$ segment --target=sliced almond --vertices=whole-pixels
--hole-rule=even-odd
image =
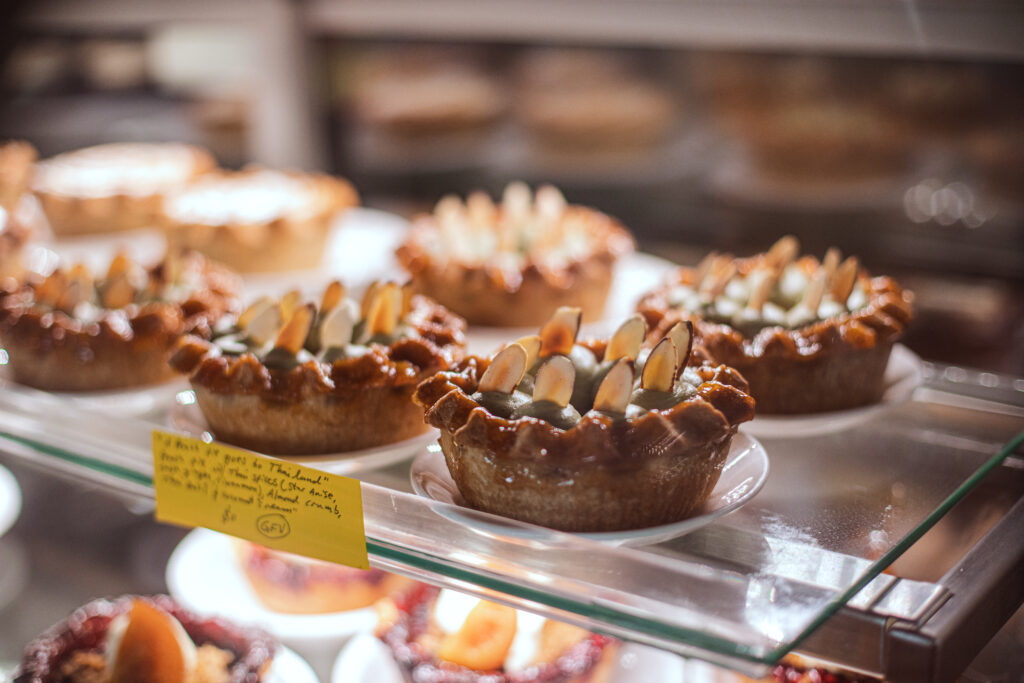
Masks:
[[[301,299],[301,291],[294,289],[286,293],[280,301],[280,306],[282,317],[286,321],[290,319],[299,306]]]
[[[819,268],[814,274],[810,282],[804,292],[800,305],[804,307],[809,311],[816,312],[823,298],[825,291],[827,279],[827,274],[824,269]]]
[[[540,335],[529,335],[516,340],[514,343],[518,344],[526,350],[527,356],[527,368],[531,368],[537,360],[539,356],[542,344]]]
[[[35,289],[35,297],[38,302],[51,305],[54,305],[62,295],[67,285],[67,276],[63,270],[57,269],[44,279],[42,283]]]
[[[752,311],[760,312],[764,305],[768,300],[775,284],[775,271],[768,268],[762,268],[755,271],[750,275],[751,285],[751,289],[746,308]]]
[[[412,300],[415,293],[411,284],[407,283],[401,287],[401,305],[399,317],[399,320],[405,320],[411,311],[412,309]]]
[[[497,222],[497,210],[492,199],[486,192],[478,191],[474,191],[467,198],[467,211],[470,222],[477,228],[488,230],[493,228]]]
[[[706,277],[712,270],[719,258],[718,252],[712,251],[703,258],[694,270],[694,277],[692,285],[695,288],[699,288]]]
[[[322,348],[342,347],[346,346],[352,342],[353,330],[358,319],[358,311],[355,303],[349,300],[343,300],[341,304],[331,309],[324,318],[320,328],[320,339]]]
[[[507,216],[520,219],[528,217],[531,209],[533,200],[531,191],[528,185],[521,181],[513,181],[508,184],[504,190],[502,200],[502,209]]]
[[[821,269],[825,271],[826,275],[826,283],[830,282],[835,273],[840,261],[840,252],[838,248],[834,247],[830,247],[826,252],[825,256],[821,264]]]
[[[730,257],[724,257],[719,259],[711,273],[703,280],[700,290],[701,294],[711,299],[718,297],[725,289],[729,281],[736,274],[736,266],[734,260]]]
[[[787,266],[796,258],[799,253],[800,245],[798,239],[792,235],[786,235],[776,241],[766,254],[766,260],[779,271],[783,270]]]
[[[126,277],[130,272],[134,264],[124,252],[118,252],[111,261],[106,274],[106,279],[111,280],[118,277]]]
[[[677,353],[673,339],[666,337],[657,344],[645,363],[641,378],[641,387],[648,390],[666,392],[671,391],[674,384],[676,367]]]
[[[379,334],[386,335],[392,334],[398,325],[398,318],[401,306],[401,293],[397,284],[389,281],[378,288],[367,317],[367,330],[371,336]]]
[[[293,354],[297,354],[303,347],[312,324],[316,310],[312,302],[297,308],[278,333],[274,346],[279,349],[283,349]]]
[[[676,366],[679,369],[684,369],[688,363],[692,349],[693,339],[693,323],[689,320],[684,320],[675,324],[669,331],[667,335],[672,341],[677,353]]]
[[[102,304],[105,308],[112,309],[117,309],[125,307],[134,300],[136,292],[135,288],[131,284],[126,276],[119,276],[114,278],[109,279],[103,291]]]
[[[325,313],[336,307],[344,298],[346,293],[346,289],[340,281],[334,280],[328,284],[325,290],[321,301],[320,308],[321,313]]]
[[[631,360],[623,357],[616,362],[604,377],[599,386],[593,404],[594,409],[605,412],[616,413],[624,413],[629,403],[633,389],[633,364]]]
[[[558,189],[551,185],[544,185],[537,189],[535,204],[535,208],[538,218],[543,221],[553,223],[558,221],[564,213],[567,207],[567,203],[563,195]]]
[[[563,307],[557,309],[554,315],[540,330],[541,348],[539,355],[544,358],[557,354],[566,354],[570,353],[575,343],[581,321],[581,309],[577,307]]]
[[[458,196],[452,195],[446,195],[439,200],[434,210],[434,216],[442,231],[451,239],[461,234],[467,224],[467,217],[466,206]]]
[[[856,281],[859,265],[857,258],[854,256],[849,256],[838,268],[835,276],[832,281],[831,292],[832,299],[839,303],[845,304],[851,294]]]
[[[261,346],[273,340],[282,326],[283,320],[280,307],[276,301],[268,297],[256,301],[247,309],[239,319],[239,324],[245,331],[248,337]],[[242,317],[246,318],[246,323],[242,324]]]
[[[362,319],[367,319],[370,313],[370,310],[376,299],[378,291],[383,284],[379,281],[374,280],[366,289],[362,298],[360,308],[360,314]]]
[[[543,363],[537,373],[534,385],[533,396],[533,401],[549,401],[563,407],[567,405],[571,399],[575,378],[575,369],[569,357],[559,355],[552,357]]]
[[[605,350],[603,361],[612,361],[624,358],[635,361],[638,355],[646,333],[646,324],[642,316],[636,314],[622,323],[612,336]]]
[[[58,308],[70,311],[80,302],[92,299],[94,284],[90,273],[84,264],[78,263],[73,266],[68,275],[66,284],[63,291],[59,297],[56,304]]]
[[[505,393],[511,393],[519,383],[527,369],[528,353],[523,347],[516,343],[512,343],[500,351],[493,359],[481,378],[478,387],[481,392],[495,391]]]

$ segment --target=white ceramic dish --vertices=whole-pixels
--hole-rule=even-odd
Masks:
[[[286,647],[280,647],[273,659],[270,667],[264,678],[265,683],[319,683],[319,679],[310,666],[302,657]]]
[[[272,611],[263,605],[250,587],[246,576],[238,565],[232,538],[207,529],[196,529],[188,534],[173,551],[166,568],[166,578],[170,594],[185,607],[197,613],[219,615],[241,624],[259,626],[292,647],[304,651],[312,645],[331,644],[336,648],[346,639],[358,632],[371,631],[376,622],[375,612],[370,608],[323,614],[284,614]]]
[[[178,392],[187,388],[187,383],[180,379],[166,383],[147,387],[119,390],[91,392],[50,392],[54,397],[67,400],[79,407],[94,410],[108,411],[116,414],[143,415],[171,407]]]
[[[426,433],[403,441],[374,448],[331,454],[299,455],[282,456],[293,462],[336,474],[351,474],[356,472],[385,467],[407,459],[429,444],[437,441],[438,436],[436,430],[430,430]],[[215,440],[215,435],[210,431],[201,411],[195,401],[194,393],[189,389],[178,393],[169,416],[171,426],[193,437],[209,442]]]
[[[330,683],[406,683],[387,646],[371,635],[364,634],[352,639],[339,654],[331,673]],[[683,680],[685,661],[676,655],[633,643],[626,643],[621,647],[617,663],[610,676],[609,683],[629,683],[637,681],[648,683],[674,683]]]
[[[756,440],[739,432],[734,438],[719,480],[700,514],[672,524],[626,531],[582,533],[577,535],[593,540],[618,545],[653,544],[689,533],[737,509],[752,499],[765,483],[769,469],[767,454]],[[469,508],[459,492],[451,476],[439,447],[431,447],[414,459],[410,471],[412,485],[417,494],[453,506],[451,517],[457,521],[496,535],[538,539],[557,532],[535,525],[507,521],[500,517]]]
[[[914,392],[923,382],[923,368],[921,359],[906,347],[897,344],[893,348],[884,378],[886,389],[881,401],[873,405],[847,410],[805,415],[756,416],[754,420],[741,426],[742,430],[756,437],[766,439],[800,438],[823,435],[844,430],[870,419],[878,412],[891,409],[911,399]]]
[[[4,535],[14,524],[20,513],[22,505],[22,497],[20,488],[16,480],[9,470],[0,465],[0,536]]]

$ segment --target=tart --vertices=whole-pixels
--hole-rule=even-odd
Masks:
[[[760,413],[797,414],[846,409],[878,402],[884,391],[884,375],[892,347],[912,319],[912,296],[889,277],[870,277],[853,256],[840,263],[839,250],[829,249],[822,262],[810,255],[798,259],[799,243],[789,235],[778,241],[768,252],[749,258],[735,259],[727,255],[711,254],[695,268],[680,268],[663,287],[644,296],[637,308],[658,335],[680,319],[692,322],[698,341],[714,360],[739,370],[749,383]]]
[[[588,632],[578,627],[544,618],[446,589],[442,590],[423,584],[417,585],[378,604],[379,620],[377,635],[391,651],[407,681],[428,681],[444,683],[601,683],[608,679],[617,656],[618,642],[608,637]]]
[[[14,212],[22,195],[28,190],[33,174],[34,165],[37,155],[36,150],[29,143],[21,141],[12,141],[0,144],[0,208],[10,212]]]
[[[106,273],[96,278],[85,265],[78,264],[68,269],[61,267],[46,277],[31,274],[20,280],[9,278],[0,281],[0,340],[8,355],[7,367],[14,381],[41,389],[60,391],[106,390],[140,386],[171,380],[176,375],[167,364],[177,342],[184,334],[210,335],[212,323],[236,307],[240,283],[236,275],[194,253],[171,255],[147,270],[122,254],[114,257]]]
[[[589,207],[567,205],[561,193],[551,186],[540,187],[534,198],[526,185],[516,182],[506,187],[500,207],[495,205],[489,196],[481,192],[471,194],[465,202],[453,195],[440,200],[431,216],[418,218],[397,253],[401,265],[410,273],[413,289],[442,303],[474,324],[501,327],[541,325],[561,305],[579,305],[587,322],[601,319],[617,259],[634,248],[632,237],[618,221]]]
[[[409,579],[377,569],[363,570],[334,564],[274,550],[248,542],[238,542],[237,549],[239,563],[259,601],[272,611],[291,614],[315,614],[339,612],[368,607],[411,583]]]
[[[168,244],[197,250],[242,272],[266,272],[318,267],[324,253],[332,219],[342,210],[358,205],[357,193],[347,181],[320,174],[309,174],[253,168],[241,171],[211,174],[169,195],[164,203],[160,222],[167,230]]]
[[[299,292],[292,292],[279,301],[266,297],[255,302],[236,319],[221,320],[211,341],[189,336],[171,360],[172,367],[189,376],[200,408],[218,440],[272,454],[307,454],[348,452],[403,441],[429,430],[411,397],[419,381],[448,368],[463,355],[465,322],[430,300],[390,282],[371,284],[360,304],[346,297],[342,284],[333,281],[326,290],[320,305],[300,302]]]
[[[171,190],[216,167],[213,157],[203,149],[176,143],[119,143],[90,147],[52,157],[37,164],[33,188],[56,235],[69,235],[126,230],[152,226],[157,218],[164,194]]]
[[[278,645],[262,631],[241,628],[217,618],[197,617],[166,596],[144,597],[126,596],[115,600],[95,600],[76,610],[64,621],[50,628],[27,646],[20,665],[14,676],[14,683],[132,683],[136,681],[163,683],[258,683],[269,668]]]
[[[717,482],[738,425],[753,418],[754,406],[743,377],[729,367],[704,362],[702,350],[692,352],[690,326],[681,323],[647,355],[639,354],[646,329],[639,315],[628,319],[608,341],[575,342],[580,320],[580,309],[561,308],[538,335],[511,343],[490,360],[475,356],[421,384],[413,398],[424,408],[427,422],[440,430],[440,444],[449,470],[463,498],[473,508],[565,531],[596,532],[643,528],[677,522],[700,510]]]

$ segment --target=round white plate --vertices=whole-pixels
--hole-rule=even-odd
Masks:
[[[371,635],[363,634],[352,639],[339,654],[331,673],[330,683],[404,683],[405,679],[386,645]],[[633,643],[624,643],[620,649],[617,662],[609,678],[609,683],[629,683],[635,681],[644,681],[648,683],[674,683],[683,680],[685,661],[677,655]]]
[[[303,651],[318,644],[333,644],[335,649],[347,638],[358,632],[372,630],[376,623],[376,615],[372,608],[324,614],[284,614],[272,611],[263,605],[250,587],[247,577],[238,565],[232,538],[207,529],[196,529],[189,533],[174,550],[167,564],[166,578],[170,594],[185,607],[197,613],[222,616],[240,624],[259,626],[289,645]]]
[[[183,380],[176,380],[163,384],[140,388],[91,392],[52,392],[53,396],[67,400],[82,408],[97,410],[119,414],[137,416],[168,408],[173,404],[175,395],[189,385]]]
[[[0,536],[4,535],[14,524],[20,513],[22,505],[21,490],[16,480],[9,470],[0,465]]]
[[[286,647],[281,646],[276,653],[269,669],[263,680],[267,683],[319,683],[319,679],[306,661],[297,654]]]
[[[893,347],[884,377],[886,389],[879,403],[854,409],[806,415],[767,416],[756,416],[754,420],[743,425],[742,430],[759,438],[802,438],[827,434],[844,430],[870,419],[882,411],[890,409],[911,399],[915,390],[923,381],[922,360],[905,346],[897,344]]]
[[[759,491],[766,481],[769,469],[767,454],[756,440],[739,432],[734,438],[719,480],[701,512],[682,521],[660,526],[625,531],[580,533],[576,535],[597,541],[619,545],[653,544],[689,533],[737,509],[749,501]],[[497,535],[539,539],[557,532],[543,527],[518,522],[508,523],[497,516],[470,508],[466,504],[450,474],[440,449],[435,447],[427,450],[415,458],[410,469],[411,484],[418,495],[459,507],[450,517],[456,521]]]
[[[437,441],[437,430],[430,430],[425,433],[400,442],[368,449],[330,454],[296,455],[281,456],[289,461],[336,474],[351,474],[357,472],[380,468],[403,461],[429,444]],[[171,426],[191,436],[209,442],[215,440],[215,435],[211,432],[191,390],[178,392],[169,416]]]

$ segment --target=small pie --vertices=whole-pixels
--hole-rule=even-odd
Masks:
[[[526,185],[516,182],[507,187],[499,207],[485,193],[475,192],[464,202],[456,196],[446,196],[437,205],[432,215],[418,218],[397,253],[401,265],[411,274],[413,289],[437,300],[474,324],[501,327],[534,326],[542,324],[559,306],[570,305],[581,307],[585,321],[598,321],[603,315],[616,261],[635,246],[629,233],[617,220],[588,207],[567,205],[561,193],[550,185],[539,188],[535,197]]]
[[[829,249],[822,261],[810,256],[798,258],[799,243],[789,235],[778,241],[768,252],[746,259],[712,253],[695,268],[680,268],[667,284],[641,298],[638,308],[658,336],[680,319],[692,322],[698,341],[714,360],[739,370],[748,382],[760,413],[796,414],[840,410],[878,402],[884,391],[884,375],[892,347],[912,319],[912,296],[889,277],[870,277],[852,256],[841,262],[838,249]]]
[[[221,320],[211,341],[189,336],[171,360],[173,367],[190,378],[200,408],[217,439],[265,453],[294,455],[356,451],[406,440],[429,430],[411,397],[417,383],[437,372],[446,369],[463,356],[465,322],[430,300],[392,282],[372,284],[360,303],[346,297],[343,285],[333,281],[325,291],[320,305],[301,302],[297,290],[278,300],[266,297],[255,302],[236,319]]]
[[[594,532],[643,528],[676,522],[699,511],[716,485],[738,425],[753,418],[754,406],[742,377],[729,367],[704,362],[700,348],[691,353],[691,327],[681,323],[649,353],[640,354],[646,326],[638,315],[626,320],[609,340],[575,343],[581,315],[578,308],[561,308],[537,335],[512,342],[490,360],[475,356],[421,384],[413,398],[425,409],[427,422],[440,430],[440,443],[450,473],[467,504],[488,512],[565,531]]]
[[[55,156],[36,164],[33,188],[56,235],[69,235],[127,230],[155,225],[163,197],[166,193],[215,168],[217,163],[207,151],[196,147],[174,143],[118,143],[91,147]]]
[[[278,646],[269,636],[258,630],[241,628],[218,618],[197,617],[166,596],[144,597],[126,596],[112,601],[97,600],[80,607],[65,620],[48,629],[26,647],[19,667],[14,674],[14,683],[135,683],[142,680],[157,683],[259,683],[268,670]]]
[[[34,166],[37,155],[36,151],[29,143],[21,141],[12,141],[0,144],[0,208],[9,212],[14,212],[22,195],[28,190],[33,176]]]
[[[446,589],[442,590],[423,584],[417,585],[378,604],[379,620],[377,635],[391,651],[407,680],[441,683],[601,683],[608,680],[617,658],[618,641],[577,627]]]
[[[240,283],[236,275],[194,253],[171,255],[147,270],[122,254],[115,256],[105,274],[96,277],[81,263],[69,268],[60,267],[46,278],[32,273],[20,280],[9,278],[0,280],[0,341],[8,357],[7,367],[14,381],[41,389],[60,391],[89,391],[135,387],[171,380],[176,375],[167,364],[177,342],[185,333],[209,336],[211,323],[236,307]]]
[[[344,180],[321,174],[308,174],[253,168],[241,171],[210,174],[170,194],[164,203],[160,222],[167,230],[168,244],[196,250],[241,272],[266,272],[313,268],[320,264],[333,218],[342,210],[358,205],[358,196],[352,186]]]
[[[239,542],[237,546],[239,563],[259,601],[273,611],[290,614],[315,614],[339,612],[367,607],[407,586],[412,580],[378,569],[362,570],[334,564],[274,550],[248,542]]]

